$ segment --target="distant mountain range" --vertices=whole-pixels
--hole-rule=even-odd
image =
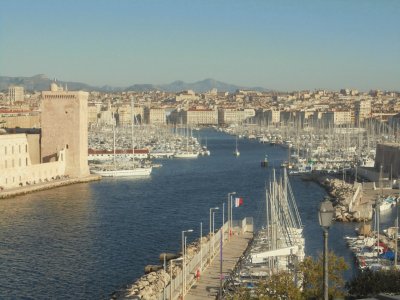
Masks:
[[[156,85],[152,84],[134,84],[128,87],[114,87],[106,85],[101,87],[93,86],[84,83],[64,81],[57,80],[57,82],[63,86],[67,85],[68,90],[78,90],[93,91],[110,92],[133,91],[153,91],[157,90],[171,92],[179,92],[185,90],[192,90],[196,92],[205,92],[215,88],[219,91],[225,91],[232,92],[238,89],[254,90],[259,91],[267,91],[269,90],[261,87],[247,87],[234,85],[211,79],[204,79],[204,80],[191,83],[187,83],[183,81],[175,81],[169,84]],[[33,91],[39,91],[48,90],[52,80],[42,74],[41,74],[30,77],[18,77],[0,76],[0,90],[7,90],[10,85],[14,85],[23,86],[26,90]]]

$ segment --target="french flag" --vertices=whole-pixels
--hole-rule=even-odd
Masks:
[[[239,197],[241,198],[235,198],[235,207],[239,207],[239,206],[243,205],[243,198]]]

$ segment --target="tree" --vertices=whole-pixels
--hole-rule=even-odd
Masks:
[[[253,290],[242,288],[235,291],[234,295],[228,296],[227,299],[232,300],[248,300],[252,299],[265,300],[286,300],[323,299],[323,258],[320,254],[316,260],[310,257],[306,257],[299,265],[296,270],[301,284],[299,288],[295,272],[284,271],[274,274],[264,280],[259,281]],[[342,276],[343,271],[349,268],[342,257],[337,257],[333,252],[329,252],[328,257],[329,294],[330,298],[337,297],[342,297],[344,294],[344,280]]]
[[[361,272],[354,278],[346,284],[346,288],[347,288],[350,295],[359,298],[369,297],[378,295],[380,293],[392,293],[396,294],[400,293],[400,271],[396,270],[376,271],[366,270]]]
[[[323,256],[321,253],[315,261],[312,257],[306,257],[302,263],[301,261],[299,268],[300,272],[303,276],[302,280],[303,296],[307,299],[323,299]],[[329,289],[328,293],[330,298],[344,296],[344,286],[345,284],[342,273],[349,268],[342,257],[338,257],[332,252],[328,252],[328,269]]]
[[[273,300],[277,299],[284,300],[284,299],[291,300],[302,300],[302,295],[301,290],[297,287],[294,276],[293,274],[287,271],[284,271],[274,274],[264,281],[260,281],[256,288],[255,292],[257,299],[264,300]]]
[[[252,299],[251,297],[250,290],[244,287],[239,287],[241,288],[236,289],[234,293],[234,294],[230,295],[232,294],[225,295],[225,298],[228,300],[248,300]]]

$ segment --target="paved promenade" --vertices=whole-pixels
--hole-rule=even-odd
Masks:
[[[9,189],[0,191],[0,199],[8,198],[20,195],[24,195],[30,193],[45,190],[68,185],[93,181],[101,180],[101,176],[92,174],[86,177],[78,178],[72,178],[62,179],[46,182],[40,183],[33,185],[26,186]]]
[[[194,281],[192,286],[185,296],[185,300],[215,299],[219,292],[220,282],[220,261],[219,252],[214,258],[209,266],[203,270],[203,273],[200,277],[199,281]],[[240,256],[243,254],[247,247],[249,242],[253,235],[252,233],[244,233],[246,234],[235,235],[231,237],[230,241],[226,241],[223,246],[223,266],[222,270],[224,275],[229,275],[229,274],[236,264]]]

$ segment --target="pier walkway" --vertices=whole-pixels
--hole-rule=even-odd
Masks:
[[[186,247],[183,256],[168,261],[168,265],[161,270],[147,274],[138,280],[130,287],[115,295],[114,299],[125,299],[174,300],[178,300],[187,299],[191,300],[202,299],[215,299],[219,293],[220,283],[220,252],[221,239],[223,240],[222,253],[222,271],[223,277],[228,277],[247,248],[253,236],[254,225],[253,218],[247,217],[241,220],[231,220],[230,225],[228,221],[216,232],[207,236],[203,236],[196,242]],[[200,274],[199,279],[196,275]]]
[[[205,269],[201,275],[199,280],[193,280],[188,287],[190,288],[184,298],[188,300],[214,299],[218,295],[220,286],[220,257],[219,252],[212,260],[210,265]],[[230,241],[226,240],[223,246],[222,261],[223,261],[222,270],[223,277],[228,276],[235,266],[241,255],[244,253],[253,234],[249,232],[232,235]]]

